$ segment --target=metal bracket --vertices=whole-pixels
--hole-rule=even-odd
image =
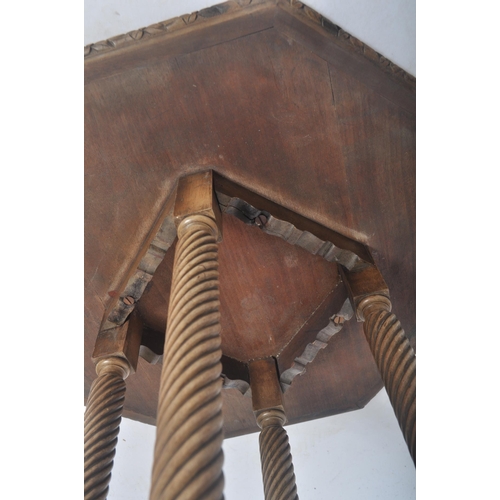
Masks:
[[[267,211],[257,209],[239,198],[231,198],[228,202],[228,204],[225,209],[225,212],[236,217],[238,219],[248,225],[256,225],[260,227],[264,226],[267,222],[270,216],[270,215]]]

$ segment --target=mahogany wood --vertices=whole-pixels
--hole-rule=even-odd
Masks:
[[[254,1],[248,8],[235,10],[176,31],[87,58],[85,65],[85,397],[95,376],[91,356],[104,313],[116,302],[140,252],[181,176],[210,168],[245,189],[316,224],[368,246],[390,290],[393,306],[414,348],[415,342],[415,146],[414,83],[380,64],[381,59],[363,45],[362,49],[303,10]],[[360,325],[350,320],[284,395],[290,423],[361,408],[382,386]],[[285,257],[290,252],[301,262],[300,251],[277,238],[272,255],[265,258],[269,235],[252,236],[256,228],[243,228],[239,241],[253,240],[240,255],[252,263],[255,273],[243,269],[231,254],[226,264],[227,296],[236,288],[252,290],[262,280],[284,309],[283,295],[276,295],[277,285],[290,287],[287,294],[326,308],[312,329],[320,328],[328,316],[325,300],[341,300],[329,292],[345,293],[334,264],[319,263],[305,270],[310,276],[301,276]],[[154,424],[161,366],[139,361],[136,375],[128,380],[124,414]],[[223,392],[226,437],[257,430],[251,410],[251,401],[232,388]],[[298,326],[296,317],[278,317],[265,308],[252,314],[275,338],[282,334],[275,324]],[[232,311],[221,310],[223,321],[232,322]],[[306,324],[309,316],[299,310],[297,314]],[[162,266],[172,266],[168,252]],[[159,316],[148,318],[152,322],[165,320]],[[262,345],[261,356],[271,355]]]
[[[265,500],[291,499],[298,499],[296,483],[290,447],[287,434],[283,426],[286,422],[286,417],[284,409],[277,365],[273,357],[250,362],[249,366],[253,407],[257,422],[261,430],[259,441]]]
[[[169,321],[165,337],[164,352],[165,363],[162,368],[158,409],[158,416],[150,500],[172,500],[181,498],[218,500],[223,498],[224,480],[222,470],[223,457],[222,446],[223,436],[221,363],[220,312],[218,273],[218,251],[217,240],[220,233],[220,211],[213,192],[212,172],[208,171],[194,174],[179,181],[174,211],[177,225],[178,241],[176,246],[170,298],[168,306]]]
[[[395,314],[391,313],[391,303],[387,297],[382,295],[371,295],[361,300],[359,304],[359,315],[364,321],[364,332],[384,382],[388,395],[414,463],[416,464],[416,356]]]
[[[249,190],[215,173],[214,178],[216,191],[225,195],[242,199],[256,208],[270,212],[275,217],[293,224],[298,230],[310,232],[325,241],[329,241],[343,249],[349,250],[357,255],[364,260],[369,263],[373,262],[371,255],[365,245],[328,228],[312,220],[302,216]]]
[[[401,108],[411,113],[415,113],[415,88],[411,77],[388,60],[384,60],[384,67],[390,67],[392,73],[397,73],[394,78],[390,78],[380,69],[380,57],[376,52],[337,26],[324,22],[318,23],[318,13],[311,14],[311,9],[303,9],[297,8],[297,3],[280,0],[275,18],[274,25],[279,32],[305,46],[321,57],[335,68],[360,81]],[[324,34],[325,28],[336,36],[326,39]],[[334,89],[332,85],[332,98],[335,99]],[[339,44],[338,39],[345,41]]]
[[[364,321],[359,313],[358,306],[361,301],[368,296],[373,295],[380,295],[389,298],[390,294],[386,283],[381,274],[379,269],[375,266],[369,267],[357,272],[352,272],[340,266],[340,272],[348,292],[350,300],[358,321]]]
[[[248,364],[249,368],[251,385],[252,401],[252,407],[257,417],[261,411],[273,408],[277,408],[283,411],[283,407],[282,392],[279,381],[279,374],[275,359],[271,357],[253,361]]]
[[[117,443],[126,388],[124,379],[130,374],[130,366],[126,358],[115,356],[100,358],[96,365],[97,377],[92,384],[84,416],[84,488],[85,500],[96,500],[106,498],[110,482],[114,456]]]
[[[92,361],[96,364],[99,360],[111,357],[120,357],[126,360],[130,366],[131,373],[135,373],[137,366],[143,326],[141,321],[136,314],[132,313],[129,319],[123,325],[99,332],[92,357]]]

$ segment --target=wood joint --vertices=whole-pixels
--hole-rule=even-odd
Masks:
[[[262,359],[249,362],[250,388],[251,386],[253,412],[259,422],[259,415],[270,410],[279,410],[284,416],[284,407],[281,387],[279,381],[279,376],[276,361],[273,357]]]
[[[351,303],[358,322],[364,321],[364,319],[360,305],[362,301],[368,297],[375,296],[380,296],[388,300],[390,296],[388,287],[379,270],[376,265],[372,265],[356,272],[350,271],[342,266],[339,267],[343,280],[346,286]]]
[[[122,325],[107,330],[99,331],[92,356],[92,360],[96,365],[104,359],[118,357],[126,360],[130,366],[132,373],[136,373],[142,334],[142,323],[136,314],[131,314],[128,320]]]
[[[217,242],[222,241],[222,216],[216,196],[214,187],[213,174],[212,170],[208,170],[180,178],[177,188],[174,210],[174,220],[178,230],[182,222],[187,223],[189,218],[196,216],[204,216],[211,220],[215,223],[214,229],[217,235]]]

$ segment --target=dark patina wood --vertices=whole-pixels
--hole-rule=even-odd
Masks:
[[[199,16],[167,34],[144,35],[137,41],[85,58],[85,397],[95,376],[91,355],[105,315],[123,300],[126,286],[146,254],[165,215],[173,211],[173,194],[180,176],[212,168],[231,184],[242,187],[251,202],[259,199],[283,214],[296,214],[310,229],[317,228],[368,247],[391,293],[391,302],[414,348],[415,344],[415,82],[372,50],[302,8],[255,1]],[[238,344],[257,349],[257,356],[277,356],[280,370],[285,369],[304,345],[315,337],[347,295],[335,265],[225,215],[224,238],[220,250],[223,347],[227,343],[228,373],[245,375]],[[363,407],[383,386],[360,325],[353,320],[346,323],[284,395],[288,420],[292,423]],[[161,366],[140,359],[135,376],[128,378],[125,415],[154,424]],[[170,248],[134,308],[146,308],[144,337],[164,328],[173,255]],[[250,400],[234,388],[223,391],[226,437],[257,430]],[[262,344],[256,333],[259,328],[273,340]],[[157,272],[165,281],[163,289],[157,285]],[[261,292],[252,298],[252,289]]]

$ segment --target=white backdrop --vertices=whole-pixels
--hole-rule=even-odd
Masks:
[[[415,469],[384,389],[383,389],[364,409],[353,412],[325,418],[286,427],[290,439],[299,496],[301,500],[327,500],[331,499],[356,500],[415,500]],[[148,500],[154,445],[155,427],[123,418],[108,500]],[[226,500],[257,500],[264,499],[261,476],[258,437],[257,433],[225,440],[224,451],[225,496]]]
[[[410,73],[416,76],[416,30],[415,26],[416,12],[416,0],[307,0],[306,4],[361,40]],[[202,9],[223,1],[207,0],[85,0],[85,30],[84,45],[95,42],[174,17]]]

